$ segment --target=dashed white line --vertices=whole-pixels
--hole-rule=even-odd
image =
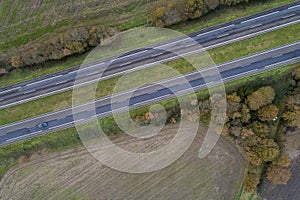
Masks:
[[[163,98],[171,95],[172,94],[168,94],[161,96],[151,99],[141,102],[136,103],[131,106],[136,106],[141,104],[142,105],[146,103],[151,102],[158,99],[162,99]]]
[[[151,57],[155,57],[159,56],[163,54],[163,51],[162,53],[151,55]]]
[[[282,17],[283,19],[291,17],[297,15],[295,13],[290,15],[284,16]]]
[[[103,63],[105,62],[101,63],[87,67],[81,68],[75,72],[77,72],[87,70],[87,69],[97,67],[102,65],[106,63]]]
[[[229,35],[229,33],[225,33],[227,34],[219,35],[216,37],[219,38],[224,37]]]
[[[195,43],[193,43],[185,45],[185,47],[188,47],[196,45]]]
[[[60,127],[69,125],[73,123],[73,121],[71,122],[67,122],[69,123],[62,124],[58,126],[52,127],[49,128],[49,130],[55,129]]]
[[[68,80],[64,80],[64,81],[59,82],[54,85],[57,85],[62,84],[68,82]]]
[[[23,92],[23,94],[26,94],[31,93],[37,91],[34,89],[32,90]]]
[[[146,50],[132,54],[122,57],[117,58],[120,59],[121,59],[133,56],[139,54],[143,53],[148,51],[149,50]]]
[[[93,71],[95,72],[92,72],[86,75],[86,76],[90,76],[101,72],[97,71]]]
[[[258,27],[262,25],[261,23],[259,24],[257,24],[250,27],[250,29]]]
[[[133,62],[127,62],[119,65],[120,67],[128,65],[132,63]]]
[[[274,56],[271,58],[275,58],[280,57],[283,55],[281,54],[279,55]]]

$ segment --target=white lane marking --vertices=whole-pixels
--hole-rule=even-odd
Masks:
[[[162,53],[151,55],[151,57],[155,57],[159,56],[163,54],[163,51]]]
[[[25,85],[28,86],[35,85],[36,84],[50,80],[63,76],[64,75],[59,75],[57,76],[45,79],[32,83]]]
[[[10,91],[16,90],[21,88],[22,87],[17,87],[15,88],[14,88],[0,92],[0,94],[9,92]]]
[[[136,103],[131,106],[133,106],[142,105],[146,103],[151,102],[155,100],[161,99],[165,97],[169,96],[172,94],[167,94],[162,96],[161,96],[146,100],[146,101]]]
[[[258,27],[262,25],[261,23],[259,24],[257,24],[250,27],[250,29]]]
[[[272,64],[268,66],[263,67],[266,68],[266,69],[280,64],[287,63],[291,61],[296,61],[294,63],[298,61],[299,61],[300,57],[294,57],[296,58],[292,58],[287,60]]]
[[[23,92],[23,94],[26,94],[31,93],[37,91],[34,89],[32,90]]]
[[[68,80],[64,80],[64,81],[59,82],[54,85],[57,85],[62,84],[68,82]]]
[[[42,132],[42,130],[40,130],[29,134],[23,135],[16,137],[15,137],[11,139],[7,139],[6,141],[9,141],[7,142],[12,141],[13,141],[18,139],[28,137],[30,135],[32,135]]]
[[[97,71],[93,71],[95,72],[92,72],[86,75],[87,76],[93,75],[101,72]]]
[[[253,63],[250,63],[248,64],[240,67],[246,67],[252,64]]]
[[[121,57],[120,57],[116,60],[121,59],[133,56],[139,54],[143,53],[148,51],[149,50],[145,50],[140,52],[139,52],[125,56]]]
[[[83,71],[91,68],[98,67],[106,63],[103,63],[105,62],[101,63],[87,67],[81,68],[78,70],[76,70],[76,72]]]
[[[300,6],[300,5],[296,5],[296,6],[289,7],[288,9],[292,9]]]
[[[294,14],[296,13],[289,15],[281,17],[283,18],[283,19],[291,17],[297,14]]]
[[[279,12],[280,11],[277,11],[264,15],[258,17],[243,21],[242,23],[241,21],[241,24],[255,20],[261,18],[272,15]]]
[[[49,130],[55,129],[60,127],[69,125],[73,123],[75,121],[72,121],[70,122],[53,127],[50,127]]]
[[[280,55],[276,55],[271,58],[274,58],[281,57],[282,55],[281,53]]]
[[[188,44],[183,47],[188,47],[196,45],[195,43],[190,43],[192,44]]]
[[[251,73],[252,73],[258,70],[259,69],[255,69],[242,73],[230,76],[223,79],[224,80],[238,76],[245,75]]]
[[[132,63],[133,62],[127,62],[119,65],[120,67],[128,65]]]
[[[217,31],[225,29],[229,27],[235,26],[235,24],[231,24],[231,25],[224,27],[213,30],[203,33],[197,35],[198,37],[203,35],[211,33]]]
[[[161,45],[154,48],[155,49],[163,49],[160,47],[170,46],[172,44],[180,42],[187,40],[188,40],[192,39],[188,37],[189,38],[187,38],[180,40],[165,44],[166,45]]]
[[[219,35],[216,37],[219,38],[224,37],[229,35],[229,33],[225,33],[227,34]]]
[[[76,71],[72,71],[67,74],[70,74],[77,73],[78,71],[77,69]]]

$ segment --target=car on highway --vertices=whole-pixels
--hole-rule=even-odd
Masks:
[[[43,128],[48,127],[48,122],[44,122],[37,125],[38,128]]]

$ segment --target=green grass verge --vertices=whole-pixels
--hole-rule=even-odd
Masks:
[[[282,5],[293,2],[293,0],[268,0],[270,1],[244,3],[233,7],[229,7],[221,8],[211,12],[204,16],[198,19],[191,21],[181,23],[170,27],[169,28],[185,33],[189,33],[204,28],[222,23],[242,17],[248,15],[252,14],[276,7]],[[0,86],[4,86],[41,76],[64,69],[72,67],[82,63],[86,54],[82,56],[73,56],[70,58],[64,59],[64,65],[60,62],[51,62],[48,64],[35,67],[25,68],[18,69],[6,76],[0,77]],[[135,17],[125,21],[125,23],[121,23],[119,29],[124,30],[135,27],[145,24],[147,17],[143,16],[139,17],[140,14]],[[23,36],[19,38],[19,40],[28,40],[33,38],[37,38],[37,36],[33,37],[29,35],[27,39],[25,38],[28,36]],[[63,20],[58,23],[64,26]],[[21,44],[25,42],[23,41]]]
[[[249,39],[234,43],[225,46],[210,50],[209,53],[214,61],[216,63],[220,63],[234,59],[264,50],[288,43],[296,40],[300,40],[300,24],[298,24],[287,27]],[[26,103],[0,110],[0,125],[9,123],[53,111],[69,107],[72,105],[72,91],[68,91]],[[114,77],[114,78],[99,82],[95,97],[98,98],[112,94],[114,87],[120,77]],[[172,61],[166,64],[183,74],[190,72],[196,69],[185,61],[181,59],[181,60]],[[157,80],[168,78],[162,73],[157,73],[158,75]],[[131,80],[138,80],[138,76],[137,78]]]

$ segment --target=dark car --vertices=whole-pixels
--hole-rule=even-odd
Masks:
[[[41,128],[48,127],[48,122],[44,122],[42,123],[37,125],[37,127]]]

